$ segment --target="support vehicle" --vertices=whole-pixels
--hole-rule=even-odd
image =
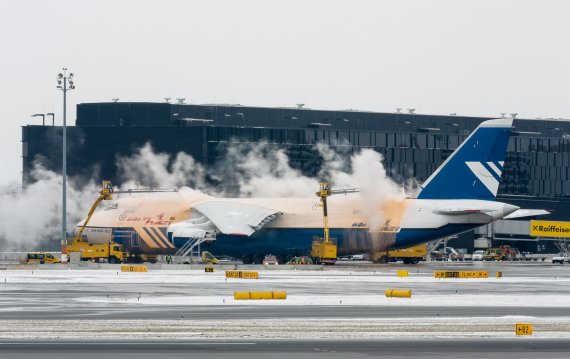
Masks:
[[[337,240],[334,238],[330,238],[327,198],[333,194],[345,193],[343,194],[359,192],[357,189],[351,189],[333,190],[328,182],[321,181],[319,191],[315,193],[320,199],[320,205],[323,210],[323,229],[324,237],[314,239],[312,243],[311,256],[314,263],[321,264],[335,264],[337,256]]]
[[[521,259],[519,251],[515,248],[513,248],[508,245],[503,245],[497,248],[490,248],[486,250],[483,256],[483,260],[488,261],[517,261]]]
[[[570,263],[570,256],[566,253],[559,253],[552,258],[552,263],[554,264],[558,263],[559,264],[564,264],[564,262],[569,263]]]
[[[425,261],[427,253],[427,245],[421,245],[402,249],[389,251],[385,252],[379,252],[373,255],[372,259],[374,263],[385,263],[402,261],[405,264],[417,264],[421,261]]]
[[[211,253],[207,251],[202,251],[201,258],[202,264],[219,264],[219,260]]]
[[[441,251],[432,251],[430,254],[432,260],[439,261],[463,261],[464,259],[464,255],[456,250],[452,247],[443,247]]]
[[[84,261],[92,261],[96,262],[105,261],[111,263],[122,263],[126,262],[129,256],[124,246],[113,242],[95,244],[88,241],[81,236],[100,202],[104,200],[112,200],[113,191],[113,187],[110,181],[103,181],[101,190],[99,196],[93,204],[83,224],[77,232],[70,244],[62,248],[62,253],[80,252],[81,260]]]
[[[59,258],[50,253],[46,252],[32,252],[27,254],[26,259],[26,264],[44,264],[59,263],[61,262]]]

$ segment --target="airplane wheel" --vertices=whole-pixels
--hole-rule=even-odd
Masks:
[[[379,258],[378,257],[377,263],[382,264],[387,264],[388,262],[388,257],[385,255],[384,255]]]

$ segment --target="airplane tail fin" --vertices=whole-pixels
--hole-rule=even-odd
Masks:
[[[495,200],[502,172],[512,125],[512,119],[503,118],[483,122],[476,129],[423,184],[417,198],[422,199],[470,199]]]

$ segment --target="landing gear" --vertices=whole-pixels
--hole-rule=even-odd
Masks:
[[[253,255],[244,255],[242,258],[242,262],[245,264],[253,264]]]
[[[389,260],[388,256],[384,255],[381,255],[383,256],[379,256],[376,260],[375,263],[380,264],[387,264]]]

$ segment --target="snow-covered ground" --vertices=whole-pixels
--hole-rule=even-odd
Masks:
[[[215,295],[204,295],[204,292],[195,291],[181,295],[170,295],[163,293],[159,295],[109,295],[104,292],[99,294],[73,298],[79,302],[122,303],[153,305],[307,305],[313,306],[332,305],[423,306],[473,306],[570,307],[570,278],[558,277],[514,277],[470,279],[437,279],[428,273],[411,274],[406,278],[398,278],[394,272],[355,271],[344,270],[324,271],[260,271],[259,279],[227,279],[224,272],[206,273],[198,270],[186,271],[174,271],[162,270],[143,273],[124,273],[114,270],[37,270],[33,271],[7,271],[0,273],[0,288],[21,289],[34,286],[84,285],[89,286],[129,284],[140,285],[142,289],[172,284],[190,287],[214,287]],[[288,299],[275,301],[260,300],[246,301],[233,299],[233,291],[243,291],[265,290],[288,290]],[[412,289],[412,298],[385,298],[383,291],[389,288]],[[565,291],[552,292],[553,286],[564,287]]]
[[[360,319],[308,318],[304,320],[284,318],[280,319],[245,320],[187,320],[95,320],[3,321],[0,327],[0,339],[98,339],[215,339],[220,338],[231,339],[244,338],[267,339],[355,339],[438,338],[515,338],[515,323],[533,323],[534,333],[532,337],[526,336],[525,339],[556,338],[570,338],[570,317],[548,319],[522,316],[518,317],[507,316],[495,318],[470,317],[466,318],[417,318],[395,319]]]
[[[531,322],[535,327],[533,338],[570,338],[570,277],[561,268],[533,269],[508,269],[504,278],[495,278],[493,272],[488,279],[434,279],[432,271],[424,268],[411,272],[408,278],[397,278],[394,268],[386,267],[379,270],[354,270],[347,268],[322,271],[260,270],[259,279],[226,279],[223,271],[208,273],[198,270],[158,270],[145,273],[124,273],[114,270],[9,270],[0,272],[0,338],[84,338],[88,337],[109,338],[241,338],[395,338],[405,336],[422,337],[514,337],[514,323]],[[365,308],[392,308],[400,313],[419,308],[436,308],[433,314],[422,316],[367,317],[363,315],[354,318],[336,317],[334,313],[343,313],[343,306]],[[330,316],[311,317],[311,310],[302,318],[281,314],[274,318],[249,319],[242,308],[273,308],[330,308]],[[233,312],[238,319],[187,319],[173,320],[173,310],[183,313],[185,308],[207,308]],[[288,293],[287,300],[233,300],[233,291],[265,291],[282,290]],[[383,292],[389,288],[412,289],[412,298],[386,298]],[[537,310],[559,308],[558,313],[566,313],[568,307],[568,315],[525,315],[529,307]],[[520,308],[519,315],[487,314],[488,309],[503,308]],[[437,308],[455,308],[458,315],[436,317]],[[60,311],[63,318],[48,320],[44,318],[49,311]],[[120,312],[141,313],[132,320],[121,318]],[[171,310],[168,315],[160,316],[161,310]],[[151,310],[154,314],[153,318],[144,319]],[[100,320],[101,313],[113,313]]]

